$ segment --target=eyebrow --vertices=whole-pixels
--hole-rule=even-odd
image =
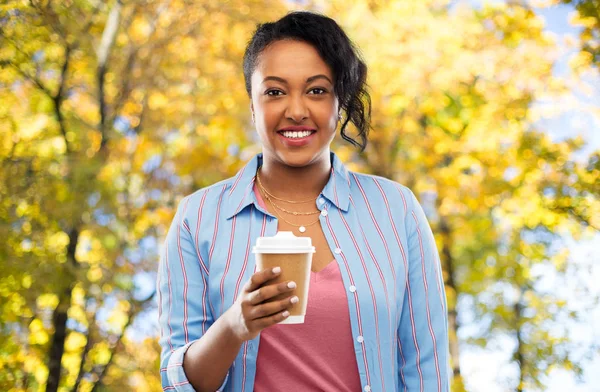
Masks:
[[[315,80],[320,79],[324,79],[328,81],[329,83],[333,85],[333,83],[327,76],[322,74],[318,74],[307,78],[306,82],[307,84]],[[272,80],[280,82],[285,84],[289,83],[286,80],[280,77],[274,76],[269,76],[265,77],[262,83],[264,83],[267,81]]]

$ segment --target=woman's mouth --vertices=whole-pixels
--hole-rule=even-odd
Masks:
[[[285,144],[291,147],[299,147],[307,145],[313,138],[316,133],[316,130],[307,130],[297,131],[285,130],[283,131],[279,131],[278,134],[283,142]]]

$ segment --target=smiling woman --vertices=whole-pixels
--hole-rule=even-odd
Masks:
[[[272,165],[282,164],[297,167],[304,167],[308,165],[321,163],[322,169],[328,170],[329,147],[335,135],[339,116],[338,112],[339,104],[334,89],[332,70],[323,60],[313,46],[304,42],[286,39],[275,42],[264,49],[251,77],[251,108],[256,128],[261,140],[265,154],[265,158],[269,157],[269,161],[263,164],[265,171]],[[317,189],[307,189],[312,195]]]
[[[329,147],[337,134],[363,151],[367,144],[370,115],[370,99],[366,89],[367,69],[348,37],[333,19],[314,13],[294,11],[276,22],[259,25],[248,45],[244,58],[244,74],[254,123],[263,151],[255,157],[234,177],[195,192],[182,200],[168,234],[158,273],[159,308],[161,331],[161,373],[164,390],[191,391],[316,391],[449,391],[446,301],[436,244],[422,209],[408,188],[384,178],[348,171]],[[278,324],[290,316],[289,310],[298,300],[295,282],[272,283],[282,271],[277,269],[255,272],[255,256],[248,251],[258,237],[275,235],[279,231],[294,231],[310,238],[316,249],[313,259],[305,323],[301,324]],[[357,129],[356,139],[349,137],[346,131],[350,121]]]

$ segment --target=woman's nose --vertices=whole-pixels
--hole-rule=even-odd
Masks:
[[[302,97],[290,97],[289,104],[286,110],[285,114],[286,118],[293,120],[295,122],[299,123],[308,118],[308,109]]]

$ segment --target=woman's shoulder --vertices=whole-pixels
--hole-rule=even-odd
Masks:
[[[401,183],[388,178],[376,175],[358,172],[350,171],[351,185],[357,185],[351,187],[354,192],[363,192],[368,195],[372,194],[385,196],[387,198],[395,199],[399,197],[405,201],[405,203],[411,200],[414,196],[410,188]]]
[[[231,177],[201,188],[183,197],[179,203],[179,209],[187,212],[191,210],[197,211],[200,207],[205,210],[216,206],[221,203],[223,198],[232,187],[235,177]]]

